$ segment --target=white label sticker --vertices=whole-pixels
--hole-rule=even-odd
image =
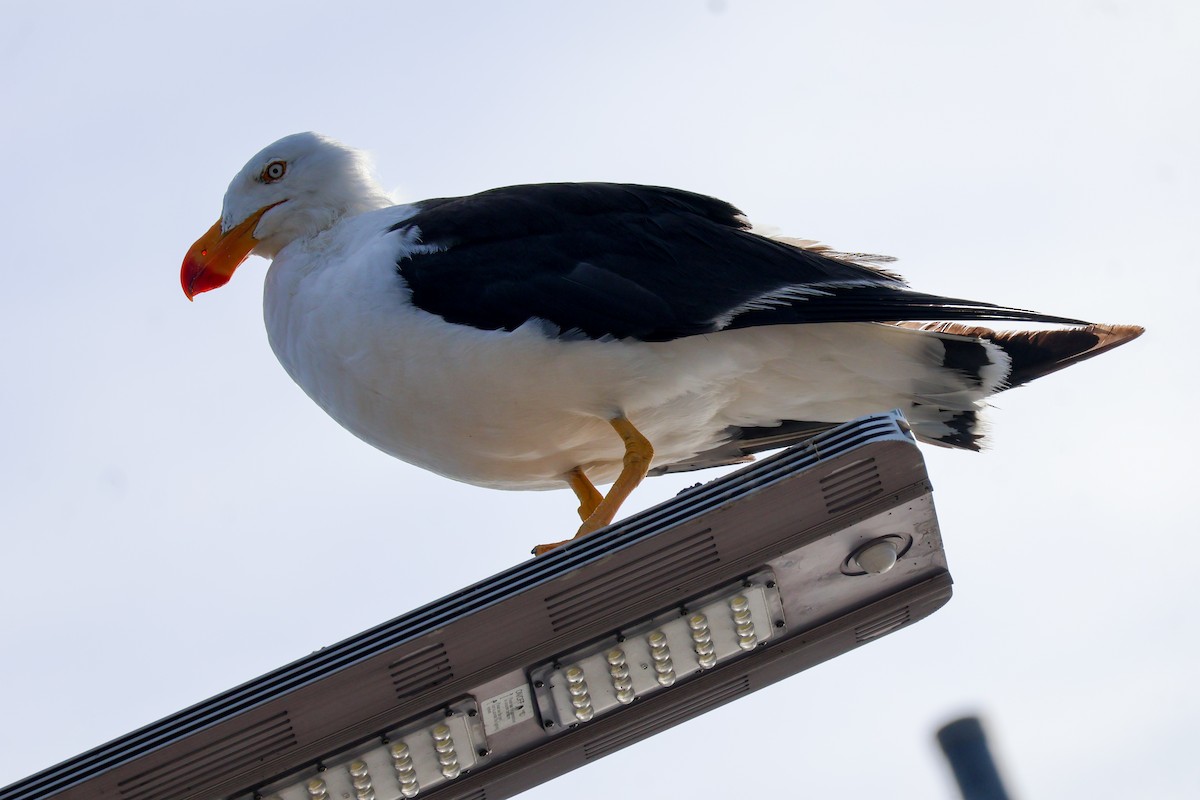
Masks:
[[[522,685],[497,696],[484,700],[481,704],[485,733],[491,735],[533,717],[529,691],[527,686]]]

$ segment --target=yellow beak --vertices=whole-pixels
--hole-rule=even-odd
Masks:
[[[181,282],[184,293],[190,301],[197,294],[218,288],[228,282],[236,269],[248,256],[258,242],[254,235],[258,222],[267,211],[280,203],[276,203],[260,209],[229,231],[222,233],[220,220],[192,245],[184,259],[181,271]]]

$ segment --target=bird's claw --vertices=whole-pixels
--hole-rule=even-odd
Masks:
[[[531,554],[535,556],[541,556],[573,540],[570,539],[554,543],[538,545],[531,549]]]

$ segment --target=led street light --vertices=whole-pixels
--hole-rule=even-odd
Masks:
[[[950,582],[925,467],[903,419],[896,413],[858,419],[734,473],[686,491],[676,498],[306,657],[1,790],[0,800],[387,800],[501,800],[921,619],[950,599]]]

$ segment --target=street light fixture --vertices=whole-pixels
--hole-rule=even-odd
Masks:
[[[951,587],[925,467],[903,417],[894,412],[861,418],[552,551],[0,790],[0,800],[253,800],[397,800],[401,798],[501,800],[921,619],[949,600]]]

